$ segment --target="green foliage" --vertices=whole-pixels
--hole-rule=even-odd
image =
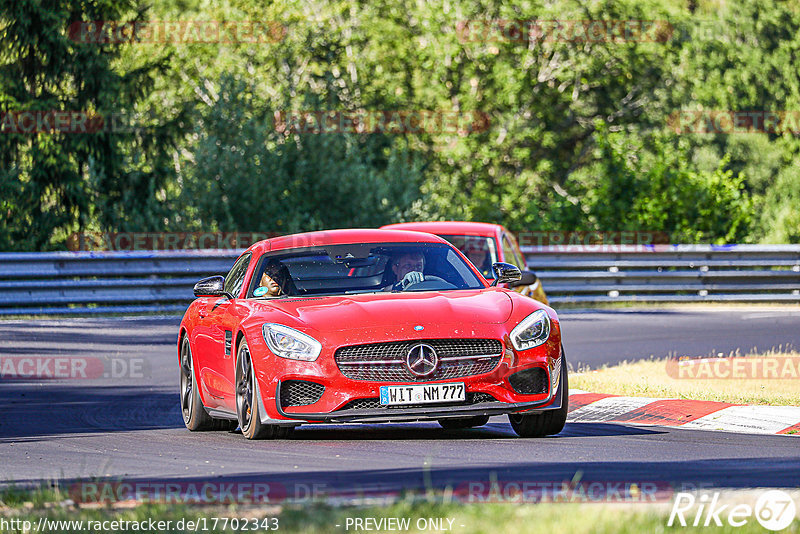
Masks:
[[[420,172],[416,157],[403,143],[380,134],[365,136],[311,133],[294,135],[277,131],[271,109],[258,105],[253,87],[227,76],[221,82],[219,98],[204,115],[197,129],[198,140],[194,154],[194,163],[185,168],[184,202],[195,210],[193,216],[203,227],[229,231],[247,229],[251,231],[288,233],[338,227],[372,227],[396,221],[419,195]]]
[[[626,134],[608,132],[607,127],[601,124],[597,132],[596,163],[584,171],[586,192],[585,202],[591,231],[609,228],[670,233],[673,242],[685,243],[704,242],[718,243],[745,242],[752,222],[752,201],[745,191],[744,177],[726,168],[729,162],[728,156],[722,159],[715,170],[695,171],[685,166],[689,143],[684,140],[665,139],[663,134],[652,135],[644,139]]]
[[[776,179],[774,184],[769,190],[763,202],[764,208],[761,218],[761,231],[763,235],[759,236],[764,242],[773,243],[800,243],[800,194],[800,166],[794,164],[781,170]]]
[[[682,28],[685,38],[675,68],[678,75],[670,98],[675,109],[790,112],[796,115],[800,109],[800,80],[795,61],[800,51],[800,11],[796,3],[779,0],[747,0],[697,12],[697,18]],[[719,165],[720,155],[729,155],[728,169],[743,174],[745,189],[753,198],[753,219],[748,237],[752,241],[798,243],[798,209],[789,204],[791,198],[797,198],[798,185],[795,161],[800,145],[797,132],[751,133],[728,135],[690,135],[693,167],[705,172]]]
[[[71,38],[68,29],[73,22],[103,20],[139,20],[142,8],[130,1],[100,1],[21,0],[0,5],[0,103],[6,119],[24,111],[43,112],[61,111],[100,115],[108,128],[86,133],[43,131],[28,133],[3,133],[0,137],[0,187],[3,215],[0,224],[0,249],[39,250],[62,245],[68,233],[99,224],[105,228],[126,229],[153,227],[161,214],[156,194],[166,181],[174,130],[160,126],[144,132],[123,134],[112,130],[111,123],[114,117],[133,114],[136,105],[147,92],[159,68],[166,68],[166,60],[157,58],[132,68],[118,68],[119,48],[115,45],[100,45]]]
[[[800,55],[800,8],[783,0],[687,3],[668,0],[526,0],[510,4],[501,0],[413,1],[292,0],[264,5],[250,0],[209,3],[193,0],[164,0],[147,8],[136,0],[21,0],[0,5],[0,110],[88,110],[137,116],[133,130],[92,135],[56,134],[0,134],[0,250],[38,250],[60,246],[73,230],[142,231],[232,230],[292,232],[334,227],[367,226],[408,219],[459,219],[501,222],[513,230],[657,230],[671,233],[675,242],[800,242],[798,138],[792,131],[727,135],[670,132],[668,119],[680,110],[800,110],[800,77],[795,66]],[[258,21],[281,24],[286,31],[265,42],[95,44],[70,41],[65,29],[76,20]],[[276,131],[273,113],[309,110],[353,111],[363,109],[486,113],[489,128],[460,134],[429,130],[417,133],[303,134]],[[654,39],[573,38],[507,39],[500,34],[464,33],[465,23],[479,30],[492,21],[662,21]]]

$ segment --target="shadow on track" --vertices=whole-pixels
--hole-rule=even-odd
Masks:
[[[623,461],[547,462],[526,462],[478,466],[344,470],[309,471],[289,473],[259,472],[203,477],[94,477],[90,479],[64,479],[50,482],[64,488],[81,491],[81,481],[90,495],[97,494],[97,487],[104,482],[113,484],[122,482],[160,492],[163,499],[165,484],[173,484],[183,492],[198,493],[198,489],[210,484],[217,488],[232,484],[239,487],[261,484],[269,484],[268,496],[271,502],[280,502],[286,499],[310,499],[312,490],[318,493],[318,497],[344,495],[353,497],[405,491],[450,490],[470,502],[470,492],[475,492],[472,502],[482,502],[487,498],[485,492],[495,484],[517,490],[507,496],[499,495],[500,499],[507,498],[509,502],[520,502],[519,488],[524,484],[538,484],[560,489],[563,484],[600,482],[610,484],[636,484],[639,489],[649,484],[667,489],[667,498],[671,498],[671,491],[718,488],[795,487],[800,471],[796,459],[753,458],[729,459],[636,462]],[[42,481],[27,479],[17,479],[15,485],[37,485]]]
[[[0,442],[31,441],[36,439],[75,434],[120,432],[177,428],[183,428],[177,392],[158,392],[146,387],[93,386],[89,387],[77,387],[73,384],[67,385],[48,384],[45,389],[33,384],[15,383],[12,387],[6,383],[0,387],[0,409],[4,413],[0,423]]]
[[[337,441],[426,440],[480,440],[519,439],[506,421],[497,421],[478,428],[462,430],[444,430],[435,423],[424,426],[417,424],[406,425],[400,424],[348,425],[307,425],[299,427],[289,441],[316,441],[320,440]],[[559,435],[529,440],[531,443],[555,440],[566,437],[590,437],[636,435],[652,435],[664,433],[666,431],[619,424],[577,424],[568,424]]]
[[[145,319],[127,320],[119,319],[93,319],[77,320],[73,319],[69,322],[63,321],[52,321],[0,322],[0,338],[9,345],[29,342],[46,343],[57,349],[62,342],[91,345],[150,345],[165,344],[177,347],[177,334],[179,319]],[[7,352],[7,348],[0,347],[0,354]],[[142,332],[147,332],[146,336],[137,335]]]

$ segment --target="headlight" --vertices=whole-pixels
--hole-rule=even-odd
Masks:
[[[550,320],[545,310],[537,310],[528,316],[523,320],[511,331],[510,336],[512,344],[516,350],[526,350],[541,345],[548,339],[550,332]]]
[[[317,340],[301,332],[283,325],[271,323],[267,323],[263,325],[263,336],[270,350],[277,356],[289,359],[307,361],[315,361],[321,352],[322,346]]]

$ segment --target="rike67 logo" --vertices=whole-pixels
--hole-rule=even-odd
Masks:
[[[720,493],[716,492],[712,495],[705,493],[698,495],[682,492],[676,494],[672,509],[666,526],[672,527],[674,525],[701,527],[717,526],[722,527],[726,523],[733,527],[740,527],[745,525],[754,518],[764,528],[773,531],[779,531],[788,527],[796,517],[796,506],[792,497],[784,491],[776,490],[769,490],[759,496],[754,506],[747,504],[720,504]]]

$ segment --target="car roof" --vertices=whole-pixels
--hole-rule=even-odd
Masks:
[[[437,234],[456,235],[496,236],[503,228],[501,225],[497,224],[477,222],[455,221],[431,221],[427,222],[419,222],[399,223],[388,225],[381,227],[382,230],[397,229],[412,230]]]
[[[258,242],[251,246],[248,251],[256,253],[306,247],[357,243],[415,243],[419,242],[442,243],[448,242],[437,236],[416,231],[402,230],[357,229],[336,229],[294,234],[276,237]]]

